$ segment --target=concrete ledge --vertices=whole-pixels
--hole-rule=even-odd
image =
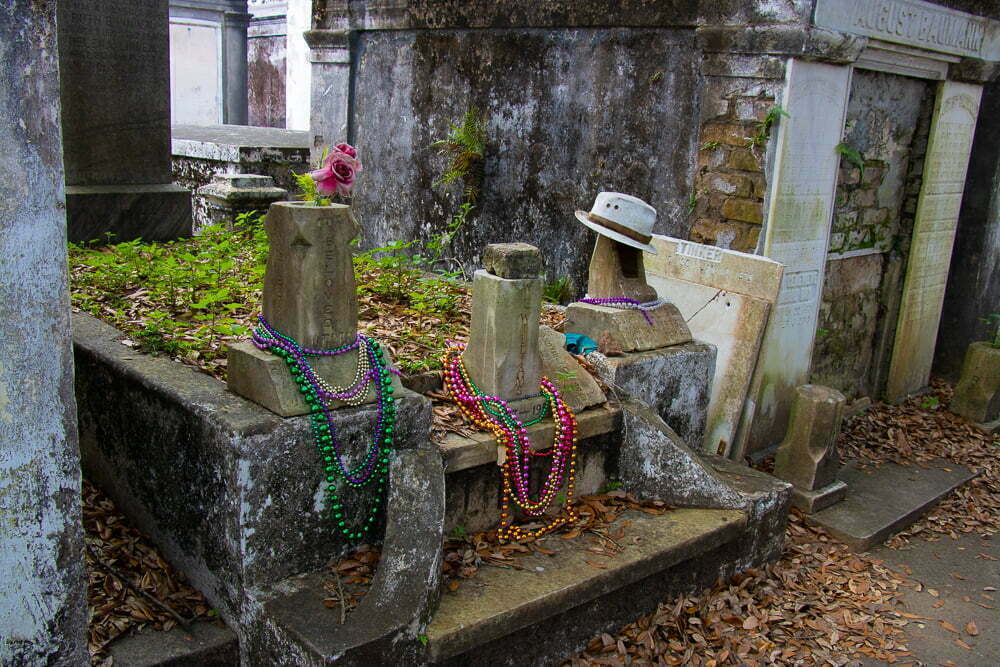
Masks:
[[[963,466],[939,459],[928,464],[904,466],[888,463],[876,468],[871,465],[863,469],[854,461],[846,463],[838,478],[848,486],[848,494],[844,500],[820,512],[806,516],[807,522],[820,526],[845,543],[854,551],[866,551],[884,541],[893,534],[914,523],[941,499],[979,474]]]
[[[237,636],[228,628],[209,623],[199,622],[191,625],[191,639],[178,627],[166,632],[148,630],[113,642],[109,651],[115,666],[124,667],[235,667],[241,663]]]

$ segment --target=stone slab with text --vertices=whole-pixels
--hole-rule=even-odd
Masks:
[[[668,299],[677,306],[696,340],[716,345],[717,357],[702,449],[708,453],[729,456],[743,449],[739,437],[746,434],[740,427],[746,398],[750,390],[768,314],[778,295],[783,268],[781,264],[768,258],[663,236],[654,236],[653,244],[659,252],[646,259],[646,277],[661,298]]]

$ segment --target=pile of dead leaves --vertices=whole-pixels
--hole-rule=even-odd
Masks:
[[[902,629],[912,617],[897,606],[904,577],[864,554],[851,554],[845,545],[804,524],[797,514],[792,514],[783,559],[764,568],[741,573],[699,595],[682,597],[660,606],[656,611],[623,628],[617,635],[604,634],[591,640],[584,652],[568,661],[566,665],[682,664],[711,666],[729,664],[761,665],[824,664],[840,665],[865,657],[894,663],[909,657]]]
[[[623,513],[629,510],[661,515],[671,508],[659,501],[643,502],[619,489],[600,494],[582,495],[576,505],[578,519],[541,538],[518,542],[500,543],[494,530],[467,535],[459,533],[445,541],[443,565],[444,585],[453,592],[459,589],[462,579],[471,579],[477,576],[479,568],[485,565],[517,569],[525,569],[518,561],[522,557],[535,553],[551,556],[555,553],[545,547],[546,541],[554,539],[574,540],[587,533],[595,538],[586,550],[596,555],[613,557],[622,550],[620,543],[631,523],[627,520],[612,526]],[[595,559],[590,565],[604,569],[605,565]]]
[[[360,546],[352,553],[341,557],[331,562],[329,568],[332,576],[324,581],[323,590],[328,594],[323,601],[325,608],[339,610],[341,625],[345,622],[347,617],[357,606],[367,593],[378,566],[381,555],[380,547],[366,544]]]
[[[868,411],[847,421],[840,436],[839,445],[842,456],[869,462],[874,465],[886,462],[919,466],[932,459],[941,458],[967,466],[982,473],[978,477],[943,500],[937,507],[915,524],[893,537],[887,544],[894,547],[902,546],[914,535],[931,541],[946,536],[957,538],[959,533],[975,533],[986,536],[1000,532],[1000,434],[988,435],[972,426],[969,422],[947,410],[953,391],[947,383],[935,379],[929,394],[910,398],[900,405],[877,403]]]
[[[88,604],[90,612],[88,646],[92,660],[98,665],[104,662],[108,645],[120,636],[149,627],[159,630],[169,630],[178,625],[217,617],[213,609],[200,593],[187,584],[182,574],[176,571],[140,533],[128,524],[110,499],[92,485],[83,481],[83,509],[86,546],[85,560],[88,577]]]

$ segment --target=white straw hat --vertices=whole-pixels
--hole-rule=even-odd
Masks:
[[[656,219],[656,209],[637,198],[627,194],[612,192],[601,192],[597,196],[590,212],[578,210],[575,213],[577,219],[589,228],[607,237],[627,245],[638,248],[656,255],[658,251],[651,245],[652,229]]]

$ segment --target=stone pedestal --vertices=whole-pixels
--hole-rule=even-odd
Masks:
[[[796,388],[788,432],[777,453],[775,463],[775,475],[793,484],[792,504],[807,513],[814,513],[843,499],[847,486],[836,478],[841,464],[836,449],[836,441],[840,431],[846,399],[839,391],[828,387],[806,384]]]
[[[652,321],[652,325],[647,321],[642,312],[584,303],[573,303],[567,306],[565,331],[584,334],[596,341],[607,331],[624,352],[639,352],[692,342],[692,335],[677,307],[670,303],[665,303],[655,309],[646,311]]]
[[[657,299],[656,290],[647,283],[642,250],[615,241],[602,235],[598,235],[589,267],[588,278],[588,296],[596,298],[623,297],[634,299],[640,302],[648,302]]]
[[[495,274],[484,269],[476,271],[473,282],[470,339],[462,358],[473,380],[483,394],[514,402],[511,406],[522,420],[535,417],[544,399],[533,395],[538,393],[541,376],[541,358],[538,347],[542,284],[539,274],[541,263],[537,248],[523,244],[492,244],[483,252]],[[525,246],[519,250],[510,246]]]
[[[68,0],[58,3],[58,41],[61,76],[62,121],[66,190],[68,236],[70,241],[85,242],[112,233],[116,242],[133,239],[166,240],[191,234],[191,193],[171,183],[168,14],[167,0],[139,0],[125,4],[108,0]]]
[[[220,174],[213,177],[213,182],[198,189],[196,195],[202,199],[206,222],[210,224],[222,224],[232,229],[238,215],[256,210],[265,212],[273,202],[284,200],[287,196],[287,191],[275,186],[273,177],[254,174]]]
[[[322,207],[300,202],[275,202],[271,207],[265,221],[270,247],[263,292],[263,315],[270,325],[305,348],[320,349],[335,348],[354,341],[357,331],[358,308],[350,242],[361,231],[349,206],[338,204]],[[244,342],[229,349],[228,388],[283,416],[303,415],[308,411],[284,362],[275,356],[257,349],[252,343]],[[335,386],[349,383],[354,376],[357,364],[357,350],[340,355],[316,359],[311,362],[320,377]],[[369,391],[368,400],[374,400],[374,394]],[[393,384],[400,387],[398,377]]]
[[[959,382],[956,387],[954,396],[950,406],[951,411],[972,421],[984,424],[1000,420],[1000,348],[994,347],[986,342],[975,342],[968,346]]]

